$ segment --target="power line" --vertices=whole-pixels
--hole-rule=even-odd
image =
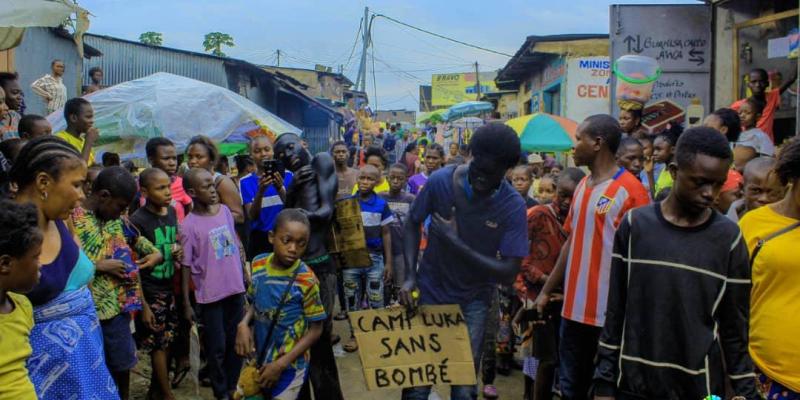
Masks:
[[[381,59],[377,58],[378,62],[382,64],[392,72],[401,77],[405,77],[406,79],[410,78],[421,83],[422,83],[426,82],[420,78],[412,74],[407,72],[394,69],[393,67]],[[374,56],[374,48],[373,50],[373,58]]]
[[[442,59],[446,58],[455,62],[463,63],[463,65],[470,65],[472,64],[467,64],[467,60],[463,58],[452,55],[442,50],[438,53],[428,52],[420,49],[414,48],[407,48],[393,44],[387,43],[382,43],[379,45],[383,46],[390,47],[409,52],[415,52],[421,54],[425,56],[434,57]],[[409,63],[429,65],[434,65],[434,64],[418,62],[408,61],[403,61],[403,63]],[[420,39],[421,42],[425,42],[432,46],[434,46],[430,43]],[[407,29],[402,31],[407,32]]]
[[[454,42],[465,46],[492,53],[509,57],[513,57],[513,55],[493,50],[483,47],[475,45],[452,38],[435,33],[403,22],[383,14],[375,13],[374,16],[377,17],[382,17],[386,19],[396,23],[416,30],[430,35],[438,37],[442,39]]]
[[[359,27],[356,34],[354,42],[347,60],[342,70],[344,71],[344,69],[348,68],[352,60],[354,53],[356,47],[358,43],[359,37],[363,28],[363,18],[362,16],[359,23]]]

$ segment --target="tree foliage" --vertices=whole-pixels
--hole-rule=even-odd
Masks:
[[[231,47],[235,46],[233,37],[229,34],[218,32],[212,32],[205,35],[204,39],[203,44],[205,51],[210,51],[212,55],[220,57],[226,57],[225,53],[222,51],[222,47],[225,46]]]
[[[163,43],[163,37],[162,33],[150,31],[140,34],[139,41],[142,43],[150,45],[161,46]]]

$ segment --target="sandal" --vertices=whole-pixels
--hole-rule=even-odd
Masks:
[[[497,399],[498,395],[496,387],[493,385],[485,385],[483,389],[483,398],[486,399]]]
[[[345,351],[350,353],[358,351],[358,346],[356,341],[355,338],[351,338],[343,347]]]
[[[190,372],[191,368],[190,366],[185,366],[183,367],[182,367],[176,371],[171,382],[171,387],[174,389],[178,388],[179,386],[185,378],[188,373]]]
[[[339,321],[348,319],[348,314],[345,312],[343,311],[334,316],[334,320],[335,320]]]

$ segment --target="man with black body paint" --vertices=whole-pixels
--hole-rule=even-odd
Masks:
[[[336,364],[331,343],[333,306],[336,290],[336,268],[328,252],[326,243],[333,218],[335,200],[338,189],[338,183],[334,161],[330,154],[322,152],[312,158],[303,145],[300,137],[291,133],[284,133],[278,137],[274,145],[275,159],[280,161],[286,169],[294,173],[294,179],[286,194],[285,207],[290,208],[298,208],[307,216],[311,224],[311,233],[304,261],[313,271],[319,280],[320,294],[328,318],[323,325],[323,332],[320,338],[311,348],[311,358],[309,372],[309,379],[300,394],[299,399],[311,399],[309,381],[313,387],[315,399],[343,400]]]

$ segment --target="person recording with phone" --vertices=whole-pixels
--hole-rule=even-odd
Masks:
[[[245,210],[251,225],[251,229],[248,248],[246,250],[248,260],[252,260],[256,255],[272,252],[272,246],[268,240],[268,232],[273,229],[278,213],[283,210],[286,197],[286,190],[292,182],[293,174],[284,168],[280,161],[273,159],[274,152],[270,139],[265,136],[257,136],[250,142],[250,154],[255,163],[257,170],[240,180],[241,194]]]

